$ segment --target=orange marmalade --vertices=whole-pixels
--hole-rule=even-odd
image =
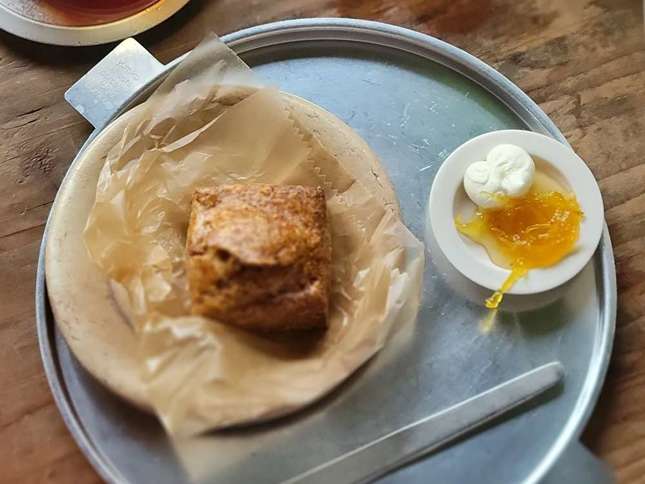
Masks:
[[[511,273],[502,285],[485,303],[487,308],[496,310],[501,302],[504,294],[531,269],[547,267],[557,263],[573,251],[579,236],[580,224],[584,215],[574,195],[567,193],[553,180],[542,173],[536,173],[535,181],[530,191],[522,198],[505,198],[501,208],[490,209],[478,208],[473,218],[466,223],[457,216],[455,223],[460,232],[485,247],[492,261],[503,267],[511,269]]]

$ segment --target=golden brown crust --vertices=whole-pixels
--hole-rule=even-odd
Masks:
[[[196,190],[193,196],[187,240],[187,270],[193,313],[203,315],[245,328],[267,331],[326,327],[328,305],[331,256],[331,246],[326,215],[325,197],[322,189],[302,186],[258,185],[224,185],[219,187]]]

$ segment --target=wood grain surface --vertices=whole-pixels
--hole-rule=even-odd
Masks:
[[[249,26],[279,19],[324,16],[338,16],[379,20],[404,26],[439,37],[466,50],[488,62],[519,85],[550,115],[580,155],[587,161],[601,185],[616,258],[619,292],[619,309],[613,359],[600,401],[583,441],[614,468],[621,483],[645,482],[645,279],[645,53],[642,0],[298,0],[193,0],[184,10],[161,26],[137,38],[164,63],[192,48],[208,30],[223,34]],[[67,48],[38,45],[0,32],[0,453],[3,457],[0,472],[1,482],[95,482],[100,481],[75,445],[58,414],[44,376],[36,340],[34,301],[34,284],[38,250],[49,208],[70,162],[90,131],[89,125],[62,99],[65,90],[113,47],[107,46],[88,48]]]

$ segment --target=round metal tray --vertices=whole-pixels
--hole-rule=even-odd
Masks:
[[[71,26],[56,24],[56,17],[51,15],[38,1],[30,0],[1,0],[0,5],[0,29],[4,30],[20,37],[42,43],[69,46],[80,46],[104,44],[135,35],[145,31],[157,25],[170,17],[190,1],[188,0],[162,0],[140,11],[126,17],[106,23],[84,26]]]
[[[113,396],[80,368],[57,331],[47,300],[43,260],[44,242],[39,262],[36,299],[39,337],[46,372],[63,417],[84,453],[106,480],[117,482],[178,482],[188,479],[198,482],[279,482],[546,362],[560,359],[566,370],[565,384],[534,406],[476,435],[384,478],[385,482],[499,483],[508,482],[538,482],[579,436],[597,400],[610,356],[615,322],[616,284],[611,244],[606,228],[599,248],[586,268],[545,307],[519,312],[507,311],[492,331],[484,335],[478,325],[486,310],[452,285],[449,271],[431,251],[425,275],[424,296],[413,337],[395,339],[358,375],[324,401],[292,417],[269,424],[209,435],[187,442],[170,442],[154,418],[145,416]],[[431,37],[389,25],[344,19],[316,19],[280,22],[243,30],[223,38],[264,80],[325,107],[353,127],[379,155],[397,191],[405,223],[422,240],[425,235],[425,204],[436,170],[451,151],[467,139],[487,131],[511,128],[535,130],[566,142],[559,130],[530,98],[499,73],[465,52]],[[143,99],[172,63],[135,91],[115,93],[122,110]],[[98,127],[114,113],[95,105],[95,113],[83,112]]]

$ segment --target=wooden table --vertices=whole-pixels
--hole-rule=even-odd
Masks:
[[[193,47],[209,29],[221,34],[277,19],[323,16],[339,16],[379,20],[405,26],[437,36],[476,55],[513,80],[549,114],[581,156],[588,162],[601,185],[616,258],[619,290],[619,309],[613,358],[599,405],[584,437],[585,443],[614,467],[620,482],[642,482],[645,471],[645,214],[645,48],[641,0],[328,0],[213,0],[195,1],[163,25],[139,37],[139,41],[165,63]],[[34,282],[38,250],[49,208],[70,162],[89,133],[91,128],[63,99],[64,90],[107,53],[111,46],[73,49],[38,45],[0,32],[0,363],[0,482],[94,482],[99,480],[72,440],[57,411],[43,373],[36,338],[34,310]]]

